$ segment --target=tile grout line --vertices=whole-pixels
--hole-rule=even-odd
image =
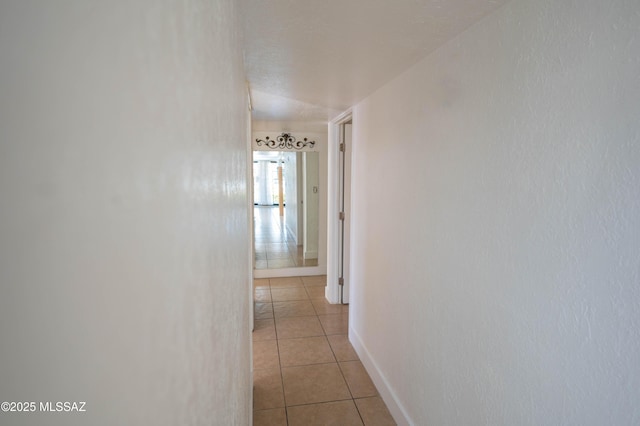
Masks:
[[[356,410],[361,421],[364,426],[365,422],[355,401],[355,398],[347,380],[344,374],[344,372],[332,346],[329,341],[328,336],[325,329],[325,337],[333,354],[342,377],[346,385],[348,390],[351,397],[351,401]],[[320,322],[323,329],[324,331],[324,326],[322,326],[322,322]],[[318,321],[320,321],[319,314],[318,315]],[[341,315],[344,313],[342,312],[339,314]]]
[[[278,332],[276,324],[275,311],[273,304],[273,296],[272,299],[272,307],[274,319],[274,326],[276,339],[276,343],[278,354],[278,363],[281,381],[283,398],[284,407],[285,415],[285,421],[287,426],[289,425],[289,420],[288,415],[286,395],[285,391],[284,378],[281,359],[280,352],[280,340],[278,336]],[[271,292],[271,280],[269,280],[269,286]]]
[[[271,296],[271,307],[273,315],[273,321],[274,331],[278,354],[278,363],[282,387],[286,424],[289,425],[288,407],[292,407],[309,406],[344,401],[351,401],[356,410],[359,419],[365,426],[365,422],[361,411],[356,403],[356,399],[347,380],[343,369],[337,356],[334,348],[329,341],[328,337],[336,335],[343,335],[346,333],[336,333],[328,334],[327,330],[320,320],[320,314],[315,305],[313,305],[311,296],[302,280],[307,298],[301,301],[307,301],[311,303],[315,315],[303,315],[303,317],[316,317],[321,326],[324,339],[329,346],[334,361],[326,363],[321,363],[298,365],[293,367],[303,367],[311,365],[330,364],[336,364],[345,383],[349,392],[350,398],[326,401],[292,405],[288,405],[285,394],[283,368],[281,356],[280,344],[281,336],[278,335],[278,330],[276,324],[275,302]],[[304,336],[288,339],[299,339],[317,337],[321,336]],[[325,314],[323,315],[336,315],[343,316],[344,312]],[[271,283],[269,280],[269,285],[270,295],[273,296],[271,292]],[[376,388],[376,394],[371,397],[379,396]],[[299,317],[296,314],[289,318]],[[357,398],[360,399],[366,399],[367,397]],[[297,302],[296,301],[284,301],[287,302]],[[359,361],[359,356],[358,359],[353,361]],[[288,316],[282,317],[287,318]]]

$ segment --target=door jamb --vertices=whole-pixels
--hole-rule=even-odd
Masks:
[[[340,296],[340,287],[338,283],[339,267],[340,242],[338,237],[339,227],[339,219],[338,214],[340,206],[339,193],[339,169],[340,133],[342,125],[352,120],[352,110],[350,108],[329,122],[328,137],[328,181],[327,214],[327,285],[325,291],[325,296],[330,303],[335,304],[341,303]],[[349,250],[345,250],[343,263],[348,264],[349,260]],[[348,241],[350,236],[346,232],[344,236],[345,242],[345,247],[349,247]],[[349,277],[345,275],[345,285],[349,285]],[[347,170],[351,170],[351,165],[347,162],[345,166]],[[347,206],[345,206],[346,211],[351,209]],[[349,267],[345,268],[348,274]]]

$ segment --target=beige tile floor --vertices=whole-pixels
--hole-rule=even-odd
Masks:
[[[254,426],[319,426],[332,425],[347,426],[354,425],[377,426],[396,425],[348,339],[348,305],[330,305],[324,297],[326,276],[256,279],[254,283],[255,293],[255,329],[253,333],[254,363]]]
[[[279,216],[279,206],[254,206],[254,230],[255,264],[255,269],[267,269],[282,268],[302,266],[318,266],[318,259],[304,259],[302,246],[297,246],[295,242],[288,233],[284,224],[284,217]]]

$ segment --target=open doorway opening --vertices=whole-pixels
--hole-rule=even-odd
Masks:
[[[318,169],[318,152],[255,151],[253,167],[254,185],[254,225],[255,269],[276,269],[309,266],[318,266],[318,234],[319,230],[318,191],[319,182]]]
[[[253,165],[254,187],[254,206],[280,206],[280,203],[284,204],[284,187],[282,179],[282,171],[284,164],[279,156],[269,155],[279,153],[265,153],[254,158]]]
[[[318,125],[311,130],[292,130],[287,133],[302,141],[315,141],[315,146],[271,146],[264,143],[267,137],[271,140],[277,140],[282,124],[278,123],[259,122],[252,130],[252,167],[248,168],[253,175],[251,179],[252,185],[251,196],[253,234],[252,255],[254,266],[253,274],[255,278],[326,275],[327,271],[327,132]],[[255,180],[255,176],[260,174],[259,166],[253,161],[275,161],[274,166],[263,166],[268,169],[275,166],[276,172],[263,172],[271,182],[271,195],[256,195],[256,187],[260,187],[261,183]],[[277,186],[277,163],[282,167],[283,203],[283,216],[279,212],[279,203]],[[256,202],[260,197],[267,200],[261,204]]]
[[[331,195],[328,205],[328,234],[329,254],[327,268],[327,287],[326,296],[330,303],[336,303],[349,304],[350,275],[349,266],[350,245],[351,201],[351,184],[352,120],[350,110],[337,118],[330,123],[329,150],[329,168]]]

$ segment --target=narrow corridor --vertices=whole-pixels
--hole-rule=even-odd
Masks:
[[[298,246],[287,230],[284,217],[279,216],[279,208],[276,206],[254,206],[254,230],[255,252],[255,269],[265,269],[284,268],[302,266],[318,266],[318,259],[304,259],[303,254],[302,246]]]
[[[348,339],[348,305],[331,305],[324,298],[326,282],[326,276],[281,278],[259,279],[254,280],[255,315],[256,319],[253,335],[254,359],[254,426],[316,426],[334,425],[347,426],[354,425],[377,426],[396,425]]]

